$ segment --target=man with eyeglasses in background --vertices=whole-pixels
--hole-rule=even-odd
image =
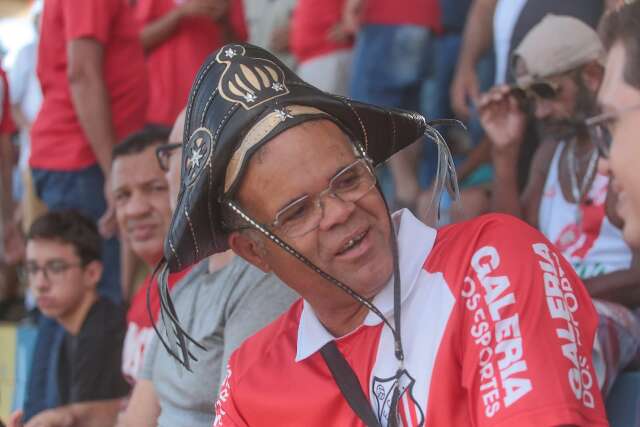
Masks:
[[[170,290],[177,314],[185,323],[188,333],[202,344],[206,351],[200,348],[191,350],[198,360],[192,367],[192,372],[186,372],[176,366],[172,356],[165,351],[159,339],[152,335],[144,349],[144,357],[127,409],[119,419],[117,427],[210,427],[213,422],[212,397],[216,395],[220,383],[226,374],[226,365],[231,353],[248,337],[274,319],[292,304],[298,296],[286,287],[272,274],[266,274],[252,266],[229,250],[212,256],[196,265]],[[139,169],[151,169],[156,174],[163,170],[168,185],[167,200],[173,211],[178,201],[182,160],[182,137],[184,125],[184,112],[178,118],[166,144],[157,144],[146,149],[139,156],[129,156],[129,164]],[[159,303],[155,283],[152,292],[155,303]],[[162,334],[165,327],[164,322],[158,321],[157,328]],[[154,150],[157,158],[157,164],[149,164]]]
[[[600,172],[611,176],[614,190],[618,195],[616,209],[623,221],[623,235],[628,244],[636,249],[640,247],[640,168],[637,163],[640,158],[640,144],[637,138],[640,127],[640,39],[637,32],[640,27],[640,1],[627,1],[625,5],[610,13],[604,19],[600,29],[600,33],[608,53],[604,80],[599,93],[599,101],[603,110],[603,114],[588,120],[592,133],[596,134],[596,140],[601,148]]]
[[[65,329],[63,343],[59,354],[56,375],[58,380],[59,406],[40,412],[23,425],[21,411],[14,413],[9,422],[9,427],[112,426],[120,406],[120,400],[129,392],[129,387],[120,372],[120,360],[125,330],[125,317],[123,309],[107,298],[99,295],[97,287],[103,271],[103,264],[101,260],[101,238],[93,221],[77,212],[68,210],[48,212],[34,222],[27,236],[25,274],[36,300],[38,308],[44,315],[57,321]]]
[[[555,244],[583,280],[592,297],[600,316],[599,332],[594,360],[603,392],[607,394],[617,374],[635,357],[640,345],[640,323],[629,309],[640,305],[640,292],[638,288],[639,267],[635,255],[623,240],[619,221],[612,208],[615,201],[609,189],[609,177],[597,173],[598,151],[584,123],[585,119],[598,112],[596,96],[605,72],[600,62],[605,52],[596,32],[577,19],[569,16],[548,15],[530,31],[515,51],[512,64],[517,84],[497,86],[482,96],[479,102],[481,121],[492,143],[492,154],[496,177],[493,188],[493,209],[520,217],[539,230]],[[519,193],[517,185],[518,161],[525,137],[527,109],[535,115],[542,143],[535,153],[527,183],[523,192]]]

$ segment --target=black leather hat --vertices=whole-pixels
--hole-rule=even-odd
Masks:
[[[377,165],[424,135],[431,128],[423,116],[409,111],[386,109],[358,102],[323,92],[301,80],[296,74],[266,50],[247,44],[228,44],[208,58],[198,73],[189,96],[185,122],[181,188],[177,206],[165,244],[164,253],[171,272],[179,271],[208,256],[228,249],[227,234],[221,218],[222,201],[226,198],[232,196],[252,154],[262,145],[283,131],[306,121],[324,118],[334,122],[349,135],[359,150]]]

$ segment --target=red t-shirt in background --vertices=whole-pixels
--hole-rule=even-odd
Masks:
[[[5,71],[0,66],[0,79],[1,83],[0,94],[1,107],[0,114],[0,134],[7,135],[16,132],[16,127],[11,115],[10,104],[9,86]]]
[[[147,122],[172,126],[179,113],[186,105],[191,87],[197,72],[207,56],[227,42],[224,40],[221,26],[208,17],[189,17],[182,20],[173,34],[166,40],[148,52],[147,60],[150,94],[150,100],[146,116]],[[136,17],[141,28],[165,15],[177,7],[178,0],[138,0],[136,6]],[[246,41],[247,33],[242,0],[230,0],[229,20],[237,41]]]
[[[409,24],[426,27],[438,32],[440,26],[440,10],[438,0],[366,0],[363,15],[363,23],[368,24],[400,25],[405,24]]]
[[[299,0],[294,10],[291,26],[290,43],[292,52],[299,63],[339,50],[352,48],[353,41],[345,43],[337,43],[331,40],[328,35],[330,31],[337,23],[341,21],[345,0],[327,0],[323,1],[311,0]]]
[[[67,71],[67,48],[71,41],[83,38],[91,39],[101,44],[104,49],[103,71],[111,108],[111,118],[118,140],[144,126],[148,95],[147,83],[143,52],[139,41],[138,28],[127,0],[47,0],[44,5],[38,54],[37,74],[41,84],[43,95],[42,107],[34,123],[31,134],[31,152],[30,165],[35,168],[54,170],[77,170],[96,164],[96,158],[80,124],[72,101]]]
[[[144,352],[150,341],[155,333],[147,308],[147,290],[151,286],[150,304],[154,322],[158,320],[160,305],[160,298],[157,285],[157,276],[152,283],[150,274],[132,299],[130,307],[127,313],[127,330],[123,347],[122,366],[122,371],[126,379],[132,383],[137,379],[144,360]],[[184,271],[170,275],[168,279],[168,284],[170,291],[191,269],[187,269]]]

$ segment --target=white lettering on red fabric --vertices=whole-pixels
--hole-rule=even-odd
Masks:
[[[491,275],[500,266],[500,255],[494,247],[486,246],[476,251],[471,260],[471,266],[476,274],[477,282],[470,276],[465,277],[461,292],[465,308],[473,313],[471,317],[473,321],[470,331],[474,344],[479,347],[478,358],[481,400],[484,407],[485,416],[491,418],[503,407],[509,407],[532,390],[532,384],[527,374],[527,365],[525,360],[518,313],[512,313],[516,301],[514,293],[510,291],[510,282],[508,276]]]
[[[538,262],[543,274],[545,292],[547,300],[547,306],[551,317],[557,323],[556,335],[560,342],[560,348],[563,356],[571,362],[571,367],[568,371],[567,376],[569,385],[577,400],[581,401],[586,408],[594,408],[595,402],[592,390],[594,383],[592,375],[588,368],[588,360],[580,334],[579,324],[574,315],[579,308],[579,303],[573,291],[571,283],[561,266],[560,261],[555,253],[550,251],[548,246],[543,243],[537,243],[532,246],[534,252],[543,259]]]
[[[152,327],[140,327],[137,323],[129,322],[123,345],[122,370],[125,377],[131,384],[135,383],[137,379],[144,360],[144,352],[151,341],[155,333]]]
[[[232,373],[231,369],[229,365],[227,365],[227,372],[224,380],[220,387],[218,398],[215,404],[215,419],[212,427],[217,427],[222,425],[223,419],[226,414],[223,406],[227,401],[230,395],[230,380]]]

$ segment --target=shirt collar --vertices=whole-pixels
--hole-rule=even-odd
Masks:
[[[401,302],[403,303],[410,294],[414,287],[421,269],[435,242],[436,230],[428,227],[414,217],[410,211],[405,208],[392,214],[392,221],[396,232],[399,250],[399,263],[401,283]],[[315,314],[310,304],[304,300],[298,328],[297,352],[295,362],[302,361],[316,352],[335,337],[324,327]],[[374,298],[373,303],[388,319],[393,315],[393,277],[379,294]],[[370,326],[377,325],[383,321],[374,313],[370,311],[362,324]]]

